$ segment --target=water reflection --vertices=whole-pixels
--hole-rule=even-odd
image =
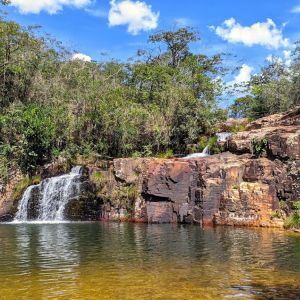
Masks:
[[[112,223],[108,224],[87,223],[83,224],[20,224],[0,226],[1,251],[0,256],[0,283],[1,293],[7,299],[175,299],[252,299],[298,299],[300,292],[300,237],[283,232],[270,230],[232,228],[224,227],[201,229],[195,226],[124,224]]]

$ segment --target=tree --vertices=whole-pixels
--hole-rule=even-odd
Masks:
[[[235,118],[248,117],[250,117],[251,113],[251,108],[254,101],[254,99],[252,96],[248,95],[247,96],[241,97],[236,99],[235,101],[230,107],[231,116]]]
[[[296,48],[294,52],[294,59],[293,63],[291,67],[292,71],[292,80],[291,97],[292,101],[297,105],[299,105],[300,103],[300,42],[297,42],[296,44]]]
[[[248,89],[249,94],[244,97],[236,99],[235,103],[231,107],[233,114],[248,117],[252,119],[256,119],[262,117],[272,114],[285,111],[289,109],[297,104],[297,82],[299,79],[299,75],[294,71],[296,61],[294,61],[290,67],[280,60],[276,58],[274,61],[262,68],[261,72],[251,78],[248,85],[249,91]]]
[[[0,160],[13,162],[25,173],[33,174],[42,165],[59,156],[71,158],[77,155],[89,155],[94,152],[113,157],[156,155],[170,149],[176,153],[185,153],[187,144],[198,142],[200,136],[204,134],[213,134],[212,129],[217,122],[225,118],[225,110],[218,109],[217,98],[221,91],[221,84],[216,78],[221,74],[222,57],[217,54],[211,57],[190,52],[190,43],[197,40],[197,33],[186,28],[171,32],[162,32],[149,38],[151,43],[155,42],[157,48],[146,57],[138,56],[136,60],[129,63],[122,63],[115,60],[98,63],[70,59],[72,55],[59,42],[47,36],[35,33],[35,29],[23,29],[16,23],[0,19],[0,62],[1,66],[0,75]],[[163,52],[160,48],[162,42],[166,47]]]
[[[153,35],[148,38],[151,43],[161,43],[166,44],[168,53],[170,51],[171,58],[170,65],[175,68],[190,54],[189,45],[191,42],[195,42],[199,40],[199,34],[195,31],[188,27],[178,29],[177,31],[163,31]]]

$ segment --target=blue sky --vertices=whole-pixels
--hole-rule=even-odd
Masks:
[[[272,56],[278,56],[288,64],[290,60],[290,54],[293,49],[293,43],[300,39],[300,0],[170,0],[148,0],[142,1],[125,0],[12,0],[12,5],[6,9],[9,17],[25,26],[38,24],[42,26],[44,31],[52,35],[63,42],[67,47],[85,55],[77,56],[84,59],[103,60],[103,53],[107,53],[105,57],[112,57],[122,60],[133,57],[138,49],[147,47],[146,43],[148,35],[158,30],[173,29],[180,25],[188,25],[197,28],[201,35],[201,42],[193,45],[193,51],[210,55],[219,52],[231,53],[233,55],[225,61],[229,65],[239,64],[242,68],[229,76],[227,81],[238,82],[247,80],[251,74],[257,73],[267,58],[272,60]]]

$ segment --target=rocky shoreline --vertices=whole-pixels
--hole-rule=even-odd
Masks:
[[[283,227],[285,218],[292,212],[293,204],[300,200],[300,106],[286,113],[274,115],[253,122],[248,125],[246,131],[235,134],[224,145],[226,152],[208,157],[184,159],[133,158],[115,159],[111,161],[106,161],[99,159],[85,163],[92,187],[83,197],[86,204],[81,199],[81,205],[73,204],[77,209],[71,207],[69,211],[73,213],[72,219],[89,219],[85,216],[87,210],[83,207],[89,206],[91,201],[100,205],[99,214],[95,219],[109,221],[127,221],[151,223],[184,223],[202,225],[261,226],[266,227]],[[5,221],[13,216],[12,209],[16,204],[12,198],[13,192],[13,186],[17,184],[20,175],[17,174],[9,184],[2,188],[0,195],[0,218]],[[43,178],[60,175],[65,171],[59,164],[55,163],[45,167],[42,173]]]

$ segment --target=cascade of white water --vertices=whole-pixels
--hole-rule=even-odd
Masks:
[[[208,144],[201,153],[194,153],[189,155],[183,158],[193,158],[206,157],[210,155],[209,148]]]
[[[210,155],[209,146],[208,144],[203,150],[201,154],[204,156],[209,156]]]
[[[38,187],[38,221],[60,221],[64,220],[64,211],[70,199],[76,198],[80,195],[81,189],[81,178],[83,170],[81,166],[77,166],[72,169],[70,173],[60,176],[49,178],[44,180],[38,185],[28,187],[19,203],[18,210],[17,215],[16,213],[15,221],[28,221],[28,213],[30,201],[32,198],[32,192],[34,187]]]
[[[29,186],[24,193],[22,198],[19,203],[18,208],[18,210],[15,217],[15,221],[18,221],[27,220],[28,216],[28,209],[29,202],[32,196],[32,190],[38,185],[31,185],[33,186]]]

